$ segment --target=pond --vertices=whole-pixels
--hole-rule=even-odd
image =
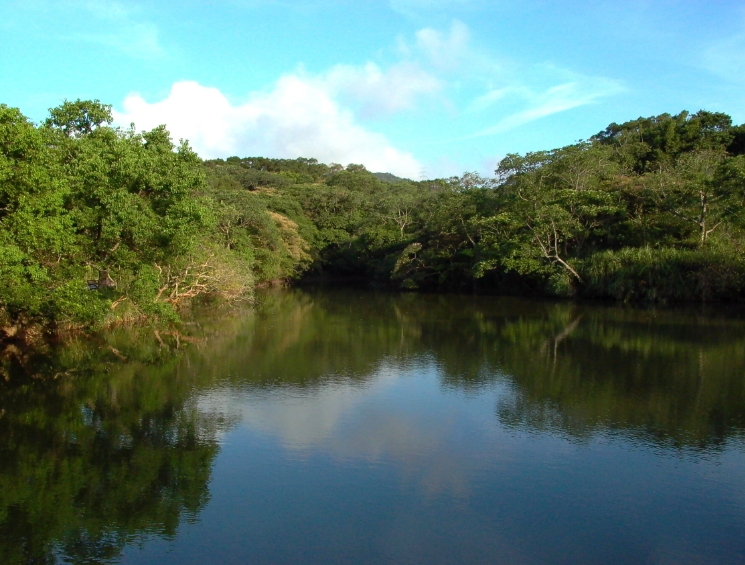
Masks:
[[[183,323],[170,329],[124,328],[38,351],[6,350],[0,362],[0,563],[102,563],[149,564],[258,563],[487,563],[491,564],[586,563],[745,563],[745,315],[737,309],[643,309],[485,297],[378,293],[349,290],[277,290],[261,295],[258,307],[194,312]]]

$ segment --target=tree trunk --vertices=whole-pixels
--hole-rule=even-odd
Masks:
[[[110,277],[108,270],[99,271],[98,287],[99,289],[104,288],[116,288],[117,284],[115,280]]]

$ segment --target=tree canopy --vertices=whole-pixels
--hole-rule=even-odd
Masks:
[[[323,164],[312,158],[233,157],[203,162],[187,143],[174,144],[165,126],[142,132],[112,126],[111,107],[96,101],[77,100],[55,107],[41,124],[34,124],[17,109],[0,104],[0,326],[6,338],[33,324],[55,327],[92,326],[145,316],[176,317],[178,306],[202,296],[249,297],[254,286],[303,278],[354,278],[374,284],[409,289],[433,289],[601,297],[629,300],[701,300],[742,298],[745,285],[745,214],[745,126],[735,126],[727,114],[704,111],[654,116],[611,125],[588,140],[552,150],[506,155],[490,179],[471,173],[447,179],[413,181],[367,170],[361,165]]]

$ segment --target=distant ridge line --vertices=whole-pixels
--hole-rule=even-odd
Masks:
[[[386,172],[373,172],[372,174],[381,181],[385,182],[394,183],[404,181],[408,181],[411,179],[402,178]]]

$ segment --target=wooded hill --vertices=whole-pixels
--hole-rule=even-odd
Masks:
[[[313,159],[232,158],[202,162],[185,142],[174,147],[164,126],[145,133],[111,127],[110,106],[81,100],[61,104],[42,124],[34,124],[15,109],[0,104],[0,323],[6,338],[32,323],[58,327],[88,326],[145,316],[176,317],[176,307],[200,296],[249,297],[256,285],[307,278],[356,279],[391,288],[531,294],[651,301],[741,300],[745,295],[745,129],[723,113],[668,114],[612,125],[586,141],[553,150],[506,156],[490,179],[471,173],[455,178],[415,182],[368,171],[361,165],[325,165]]]

